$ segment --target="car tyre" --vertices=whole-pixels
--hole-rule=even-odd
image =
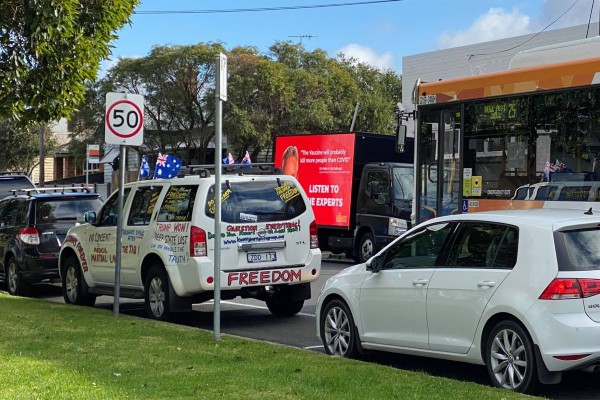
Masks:
[[[320,317],[320,334],[325,350],[327,354],[340,356],[350,358],[356,357],[358,353],[358,336],[355,324],[351,313],[347,305],[342,300],[334,299],[327,303],[324,307]]]
[[[94,306],[97,297],[89,292],[89,288],[82,275],[80,266],[76,259],[72,257],[68,257],[65,261],[62,271],[62,278],[63,296],[65,303],[75,305]]]
[[[147,314],[150,318],[163,321],[168,321],[171,315],[170,308],[169,285],[168,276],[163,266],[155,265],[150,268],[145,280],[144,293],[145,303]]]
[[[30,289],[30,285],[23,280],[20,273],[20,269],[14,257],[11,257],[7,263],[6,278],[7,289],[8,293],[14,296],[25,296],[29,294]]]
[[[304,304],[304,300],[293,300],[289,299],[284,296],[279,296],[266,299],[265,302],[269,310],[274,316],[281,317],[290,317],[298,314],[301,310]]]
[[[374,255],[374,241],[372,233],[366,231],[360,238],[358,245],[357,252],[358,262],[363,263],[365,262]]]
[[[488,372],[494,386],[522,393],[533,393],[539,384],[533,343],[528,333],[516,322],[508,320],[499,323],[492,329],[488,337],[486,347],[486,364]]]

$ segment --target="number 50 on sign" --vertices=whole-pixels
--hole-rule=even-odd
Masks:
[[[143,96],[135,94],[117,93],[107,93],[106,98],[105,131],[105,143],[111,144],[139,146],[143,144],[144,104]]]

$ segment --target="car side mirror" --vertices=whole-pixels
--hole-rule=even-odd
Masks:
[[[366,267],[367,271],[371,271],[371,272],[375,273],[379,272],[382,268],[383,264],[382,258],[378,256],[373,256],[373,257],[369,259],[366,263]]]
[[[93,223],[96,219],[96,213],[93,211],[88,211],[84,213],[84,221],[88,223]]]
[[[398,127],[396,137],[396,152],[400,153],[404,153],[406,141],[407,127],[406,125],[398,125]]]
[[[380,194],[381,193],[379,183],[378,181],[370,181],[368,184],[368,192],[371,199],[377,199]]]

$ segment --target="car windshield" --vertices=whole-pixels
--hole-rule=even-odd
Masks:
[[[400,200],[413,200],[413,192],[414,174],[412,168],[393,168],[394,180],[394,195],[395,199]]]
[[[599,228],[587,229],[558,232],[556,236],[557,247],[559,250],[559,270],[566,271],[577,271],[600,270],[600,229]]]
[[[36,201],[35,206],[36,223],[75,220],[82,217],[86,211],[97,211],[102,203],[99,198],[87,198],[77,197],[79,198],[59,199]]]

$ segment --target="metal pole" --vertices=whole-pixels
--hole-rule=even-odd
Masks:
[[[45,186],[45,134],[46,124],[42,124],[39,135],[40,143],[40,149],[39,154],[40,156],[38,185],[41,187]]]
[[[215,341],[221,341],[220,330],[220,315],[221,283],[220,269],[221,261],[221,183],[222,161],[222,101],[226,96],[226,88],[224,94],[223,92],[226,85],[226,57],[222,54],[216,55],[216,86],[215,109],[215,197],[214,248],[214,291],[213,336]]]
[[[115,270],[115,275],[113,314],[117,318],[119,315],[120,285],[121,260],[122,250],[122,230],[124,194],[126,155],[126,145],[120,145],[119,175],[118,198],[117,227]]]
[[[356,104],[352,120],[350,128],[350,132],[353,132],[354,130],[355,121],[357,117],[357,115],[359,108],[359,102],[356,103],[358,104]]]

